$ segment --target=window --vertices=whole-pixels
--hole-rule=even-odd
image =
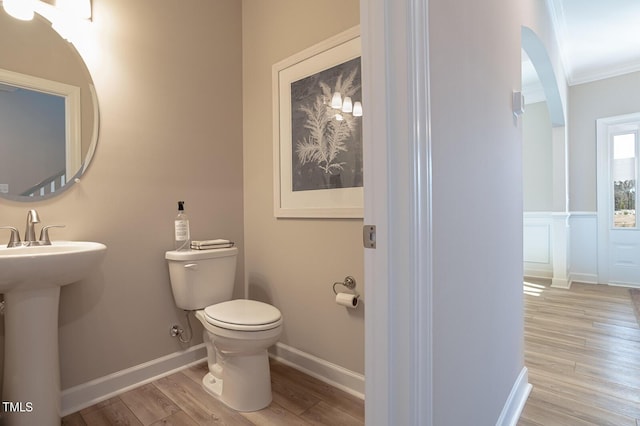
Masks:
[[[610,139],[612,147],[611,168],[611,177],[613,188],[613,227],[618,228],[637,228],[636,215],[636,192],[637,170],[637,155],[638,135],[637,131],[627,131],[619,133],[610,133]]]

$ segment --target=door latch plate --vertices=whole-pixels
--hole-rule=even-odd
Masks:
[[[363,244],[365,248],[371,248],[376,249],[376,225],[363,225]]]

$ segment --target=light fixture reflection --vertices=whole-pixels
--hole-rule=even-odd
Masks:
[[[341,113],[353,115],[351,117],[362,117],[363,113],[362,105],[361,101],[357,101],[353,102],[351,96],[345,96],[343,100],[341,92],[334,92],[332,96],[330,105],[332,109],[338,111],[330,111],[330,112],[336,120],[341,121],[346,118]]]
[[[11,16],[17,19],[24,20],[32,20],[36,12],[50,22],[53,29],[61,36],[70,42],[75,43],[83,40],[83,35],[91,21],[92,11],[92,5],[91,0],[55,0],[55,5],[47,1],[37,0],[0,0],[3,4],[4,10]]]
[[[351,98],[347,96],[346,98],[345,96],[342,106],[342,111],[346,113],[351,113],[353,109],[352,102]]]
[[[62,12],[67,15],[75,18],[84,19],[90,19],[92,15],[91,8],[91,0],[56,0],[56,7]]]
[[[353,106],[353,116],[356,117],[361,117],[363,114],[362,105],[360,101],[356,101]]]
[[[3,0],[3,7],[6,12],[11,16],[17,19],[27,21],[32,20],[34,16],[34,5],[32,0]]]
[[[342,107],[342,98],[340,92],[335,92],[332,97],[331,103],[331,107],[334,109],[341,109]]]

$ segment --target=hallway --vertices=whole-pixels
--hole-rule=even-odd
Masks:
[[[518,424],[522,426],[541,425],[585,425],[640,426],[640,331],[627,288],[574,283],[570,290],[550,288],[545,280],[525,279],[525,364],[529,371],[529,380],[533,388]]]

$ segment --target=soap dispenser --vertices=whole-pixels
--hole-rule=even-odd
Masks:
[[[190,246],[191,240],[190,233],[189,220],[184,210],[184,201],[178,201],[178,214],[176,218],[174,223],[175,237],[175,250],[180,251],[185,251],[190,250]]]

